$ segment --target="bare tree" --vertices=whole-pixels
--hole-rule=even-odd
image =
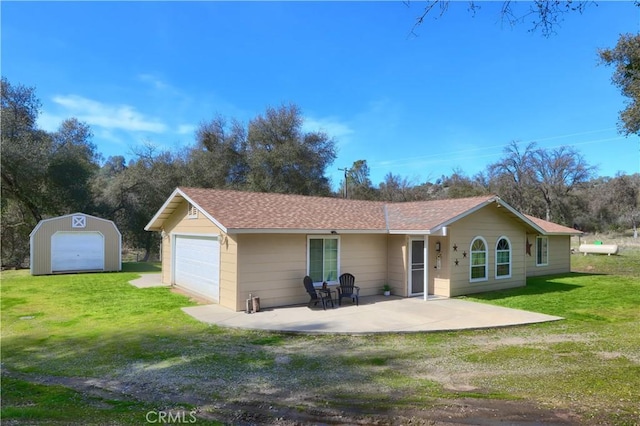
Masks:
[[[593,177],[596,168],[588,165],[583,156],[574,148],[563,146],[552,150],[538,149],[532,155],[532,170],[534,178],[534,184],[545,202],[545,220],[554,220],[570,224],[569,197],[573,190]]]
[[[491,189],[520,211],[537,216],[543,216],[548,220],[554,220],[572,225],[572,207],[575,203],[572,198],[578,186],[587,182],[593,177],[595,167],[588,165],[584,158],[576,149],[564,146],[550,150],[542,148],[536,148],[536,143],[530,143],[522,151],[516,142],[512,142],[504,150],[505,156],[502,160],[488,166]]]
[[[388,173],[385,177],[383,182],[379,186],[379,194],[381,200],[394,202],[399,201],[413,201],[419,199],[419,193],[413,189],[417,186],[408,179],[391,173]]]
[[[505,199],[510,205],[523,212],[536,215],[536,207],[535,195],[532,194],[535,180],[533,169],[533,158],[536,147],[536,143],[530,143],[522,150],[516,141],[512,141],[504,150],[505,155],[501,161],[491,164],[487,167],[490,183],[491,190]]]
[[[530,31],[540,30],[545,37],[555,34],[557,28],[564,19],[565,15],[576,12],[582,14],[588,6],[596,4],[594,1],[580,0],[536,0],[528,2],[522,2],[510,0],[506,0],[501,3],[499,15],[502,21],[512,26],[528,22],[531,26]],[[451,0],[427,0],[422,12],[417,18],[411,32],[415,34],[417,28],[423,25],[427,16],[441,17],[447,12]],[[468,10],[474,16],[486,2],[469,0],[468,5]],[[405,1],[408,6],[411,1]]]

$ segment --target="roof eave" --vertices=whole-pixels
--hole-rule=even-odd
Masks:
[[[297,228],[229,228],[226,232],[230,234],[326,234],[330,235],[351,234],[386,234],[388,233],[386,229],[313,229],[307,228],[303,229]]]
[[[390,229],[387,234],[396,235],[428,235],[432,234],[432,230],[418,229]]]
[[[214,218],[204,209],[183,191],[179,188],[176,188],[158,211],[144,229],[147,231],[162,231],[165,218],[161,218],[161,217],[178,196],[192,204],[207,218],[225,233],[228,233],[227,228]],[[168,213],[167,218],[175,211],[175,207]]]
[[[573,232],[545,232],[544,235],[553,236],[567,236],[584,235],[584,232],[575,230],[577,231]]]
[[[160,220],[160,217],[168,207],[178,195],[183,195],[182,191],[178,188],[176,188],[159,209],[149,222],[144,228],[144,230],[149,231],[161,231],[164,220]]]

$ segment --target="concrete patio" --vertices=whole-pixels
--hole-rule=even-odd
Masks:
[[[408,298],[377,296],[361,297],[359,306],[354,305],[349,301],[344,301],[342,305],[323,310],[321,306],[310,308],[306,305],[299,305],[264,309],[256,313],[235,312],[215,304],[208,304],[182,308],[185,313],[202,322],[223,327],[274,331],[296,333],[323,334],[361,334],[427,332],[501,327],[530,324],[561,320],[560,317],[468,301],[463,299],[431,298],[425,302],[422,297]],[[160,274],[144,274],[130,284],[140,288],[159,286],[167,286],[160,282]]]
[[[560,320],[560,317],[495,306],[458,299],[428,299],[375,296],[361,298],[359,307],[348,303],[325,310],[321,307],[293,306],[266,309],[256,313],[233,312],[218,305],[205,305],[182,308],[183,311],[200,321],[225,327],[300,333],[321,334],[363,334],[425,332],[502,327]]]

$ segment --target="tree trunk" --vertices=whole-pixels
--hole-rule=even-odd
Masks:
[[[148,262],[151,255],[153,238],[152,239],[153,234],[149,232],[145,239],[145,246],[144,248],[145,252],[143,257],[142,262]]]

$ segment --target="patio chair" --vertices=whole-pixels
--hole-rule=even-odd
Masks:
[[[311,304],[316,305],[320,302],[322,303],[322,307],[326,310],[327,303],[331,303],[331,306],[335,308],[334,303],[329,290],[317,289],[315,287],[312,280],[309,276],[305,276],[303,281],[305,289],[310,296],[310,300],[308,304],[309,308],[311,308]]]
[[[358,307],[359,303],[359,292],[360,288],[357,286],[355,286],[355,278],[352,274],[348,273],[343,273],[339,278],[340,284],[337,289],[338,293],[338,303],[340,307],[342,298],[350,298]]]

